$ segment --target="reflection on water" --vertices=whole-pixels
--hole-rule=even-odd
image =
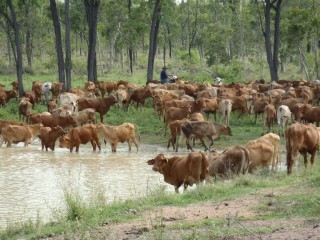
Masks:
[[[116,154],[112,154],[109,145],[103,148],[101,152],[93,152],[90,144],[85,145],[81,145],[79,153],[69,153],[69,149],[64,149],[58,148],[54,151],[42,151],[38,141],[26,148],[21,144],[15,145],[11,148],[1,147],[0,174],[0,228],[4,228],[10,223],[25,221],[29,219],[36,220],[38,217],[44,221],[50,220],[54,209],[63,209],[64,205],[63,196],[63,189],[66,188],[80,192],[84,199],[97,195],[97,192],[104,192],[108,202],[144,195],[149,191],[160,185],[170,186],[163,182],[163,176],[151,170],[151,166],[146,165],[146,161],[152,158],[157,154],[161,152],[171,155],[175,154],[172,150],[169,152],[164,148],[154,145],[141,145],[140,152],[133,151],[129,154],[127,144],[119,144]],[[174,188],[171,186],[166,189],[173,192]],[[180,154],[186,154],[185,151]]]

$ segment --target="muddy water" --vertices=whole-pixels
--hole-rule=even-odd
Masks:
[[[133,152],[129,153],[128,148],[126,144],[120,144],[116,154],[112,154],[110,150],[110,146],[103,146],[102,152],[93,152],[90,144],[85,145],[81,145],[79,153],[69,153],[69,149],[64,149],[58,148],[54,151],[42,151],[39,142],[35,142],[26,148],[21,144],[17,144],[10,148],[4,146],[0,147],[0,228],[4,228],[10,224],[30,219],[34,221],[38,219],[44,222],[53,219],[54,213],[58,209],[64,209],[64,204],[63,189],[67,189],[72,192],[79,192],[85,200],[91,199],[99,193],[103,193],[108,203],[109,202],[145,195],[150,191],[161,185],[165,185],[168,191],[173,191],[173,187],[164,183],[162,175],[151,170],[151,166],[146,165],[146,161],[161,152],[167,153],[167,149],[154,145],[141,145],[140,150],[138,154],[133,147]],[[175,154],[171,149],[170,155]]]

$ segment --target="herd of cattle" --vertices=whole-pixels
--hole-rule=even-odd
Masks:
[[[54,150],[57,140],[60,147],[78,151],[80,144],[92,143],[93,150],[101,149],[100,139],[102,138],[111,145],[112,152],[116,152],[118,142],[127,142],[130,152],[132,143],[139,149],[140,136],[138,126],[132,123],[124,123],[118,126],[114,126],[103,124],[103,117],[112,107],[127,108],[131,104],[143,107],[147,98],[152,98],[155,113],[165,122],[161,133],[165,135],[169,126],[170,132],[168,143],[168,150],[172,144],[173,150],[178,151],[181,142],[185,137],[187,149],[192,151],[188,156],[167,157],[162,153],[147,162],[156,171],[164,175],[164,180],[175,186],[176,192],[182,184],[185,189],[189,186],[204,180],[209,176],[215,176],[227,177],[231,174],[237,174],[251,172],[260,167],[269,167],[276,171],[279,161],[279,154],[280,136],[271,132],[276,122],[280,125],[282,130],[279,134],[286,137],[287,163],[287,174],[293,173],[294,160],[299,153],[303,154],[305,167],[307,163],[307,153],[311,154],[311,164],[313,164],[320,140],[320,131],[317,127],[320,120],[320,107],[317,106],[320,99],[320,85],[311,81],[297,81],[281,80],[276,83],[265,84],[262,80],[249,82],[245,84],[234,83],[227,84],[190,83],[179,80],[171,84],[160,84],[154,81],[143,87],[123,80],[116,82],[87,82],[83,89],[74,88],[67,92],[62,92],[62,83],[39,82],[33,81],[31,91],[24,93],[24,97],[20,99],[18,104],[19,122],[0,120],[0,146],[5,142],[9,148],[13,143],[24,142],[25,147],[37,137],[41,140],[42,148]],[[250,141],[244,146],[234,146],[220,153],[210,149],[214,140],[222,135],[232,136],[230,115],[231,111],[239,111],[239,118],[249,114],[254,114],[256,123],[258,115],[262,115],[264,124],[267,128],[267,133],[260,138]],[[5,90],[5,86],[0,85],[0,103],[3,107],[13,98],[17,98],[18,82],[11,82],[12,90]],[[209,153],[192,152],[197,138]],[[33,113],[35,104],[47,104],[48,112],[38,113]],[[205,121],[205,114],[209,120],[209,114],[214,114],[215,121]],[[216,113],[220,113],[220,120],[223,124],[217,123]],[[211,141],[208,147],[204,141],[207,137]],[[100,117],[100,124],[96,120],[96,112]],[[294,122],[288,127],[290,121]]]

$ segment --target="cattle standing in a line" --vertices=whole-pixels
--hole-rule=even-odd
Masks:
[[[174,156],[169,158],[164,156],[164,154],[159,154],[153,159],[147,161],[148,165],[153,165],[153,170],[163,174],[165,182],[170,184],[174,186],[177,193],[179,192],[179,187],[184,184],[184,190],[186,190],[188,186],[192,186],[194,183],[198,184],[203,181],[207,178],[208,170],[208,158],[204,153],[200,152],[194,152],[196,153],[191,153],[184,157],[180,156]]]
[[[286,141],[287,157],[287,173],[290,174],[292,173],[294,162],[298,152],[304,157],[304,162],[305,168],[307,165],[307,153],[311,154],[311,159],[310,157],[311,166],[314,162],[314,158],[320,142],[320,136],[319,129],[317,129],[315,125],[311,124],[305,125],[298,123],[294,123],[287,128],[285,132]]]

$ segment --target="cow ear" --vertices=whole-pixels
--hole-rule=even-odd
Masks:
[[[154,165],[155,164],[155,160],[153,159],[149,160],[147,162],[148,165]]]

